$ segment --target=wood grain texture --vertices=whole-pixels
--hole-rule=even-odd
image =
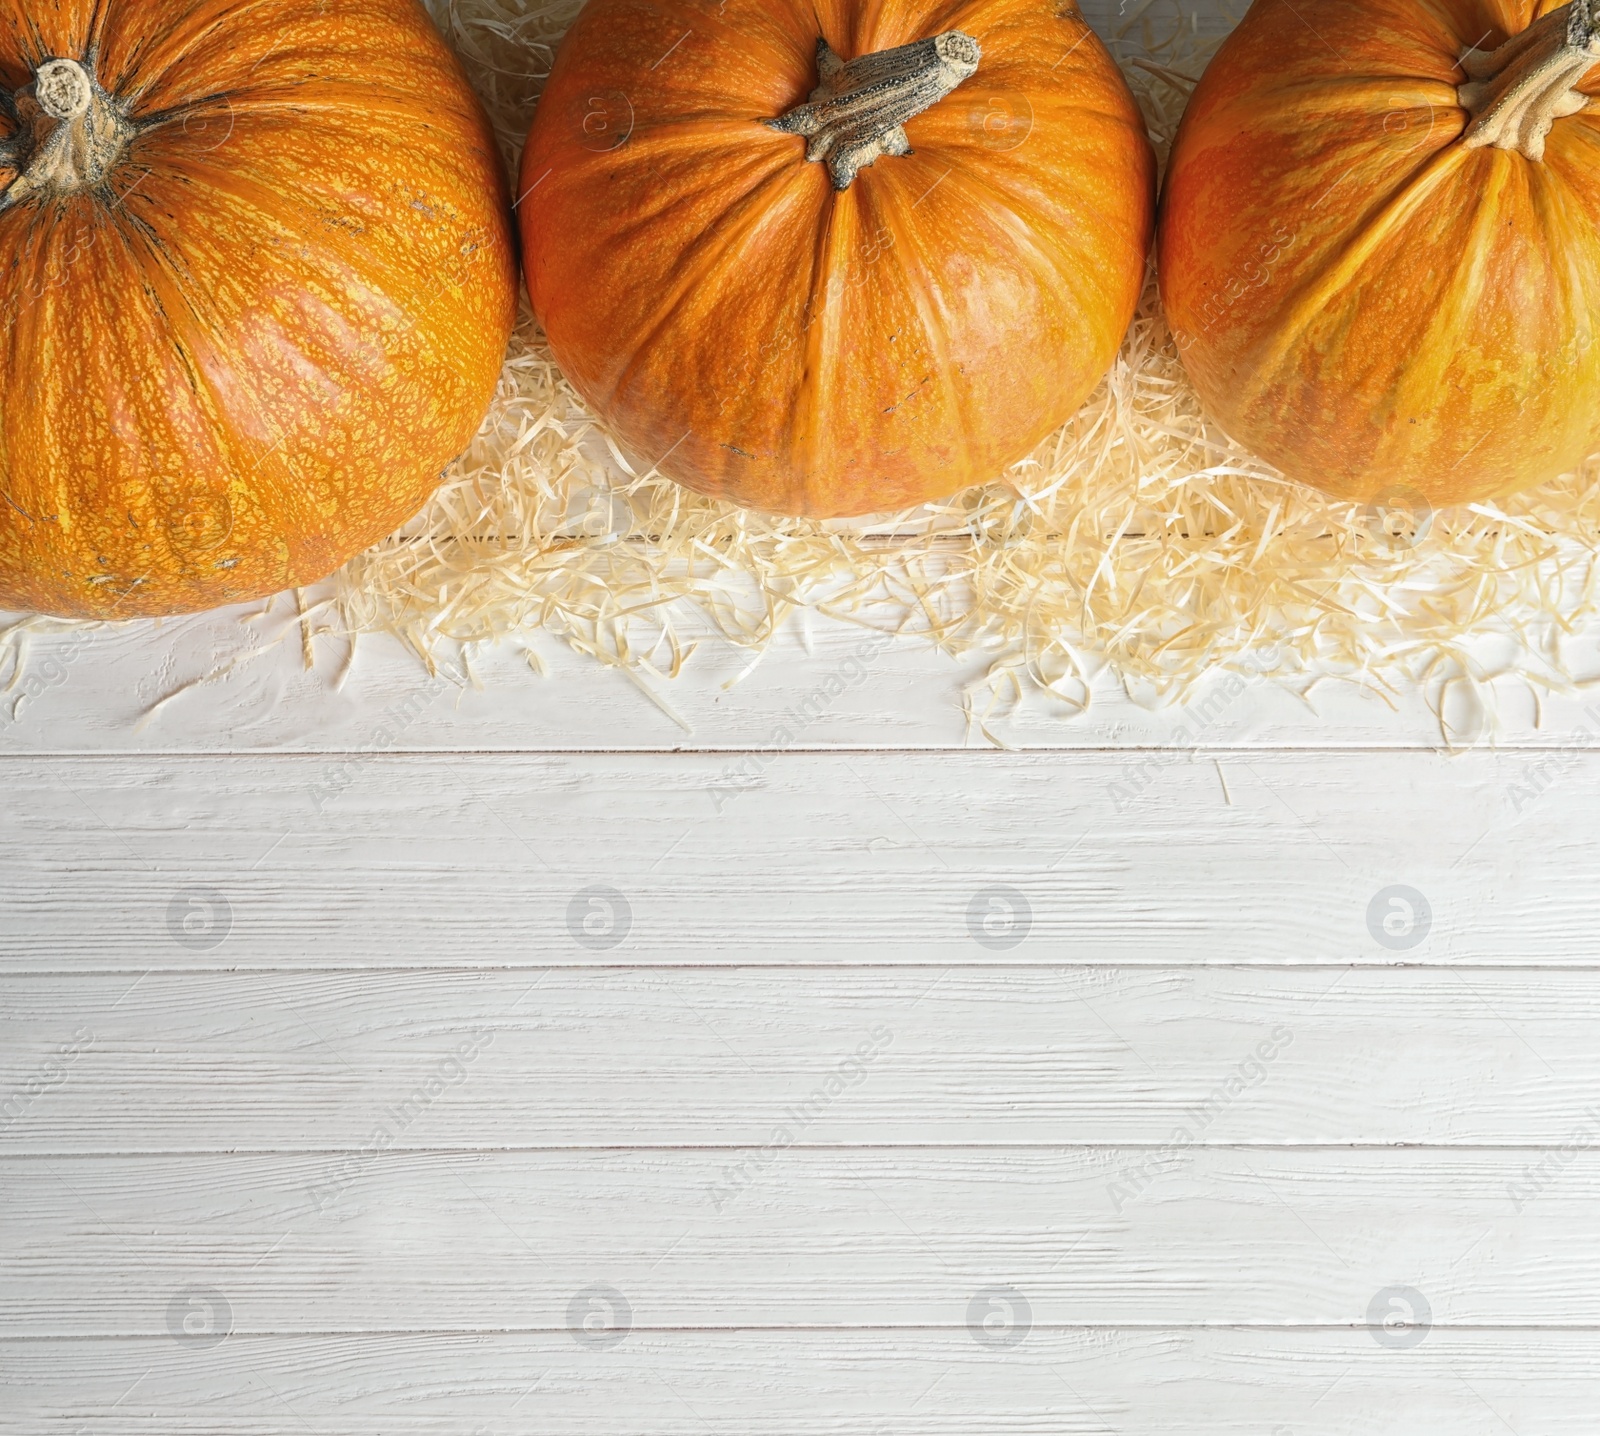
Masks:
[[[539,633],[471,657],[461,683],[431,680],[418,661],[386,638],[363,638],[353,668],[344,639],[320,638],[314,672],[304,670],[295,604],[285,595],[264,618],[241,623],[256,607],[76,634],[29,637],[27,665],[15,685],[0,691],[0,752],[371,751],[386,714],[404,714],[392,746],[421,751],[934,749],[1002,743],[1019,748],[1400,747],[1438,749],[1441,707],[1457,743],[1492,737],[1501,747],[1593,748],[1600,739],[1592,698],[1535,695],[1513,682],[1486,687],[1483,702],[1459,686],[1380,695],[1343,684],[1323,685],[1305,701],[1265,680],[1252,682],[1247,699],[1226,701],[1227,675],[1219,674],[1186,704],[1164,707],[1158,694],[1126,691],[1103,671],[1089,691],[1069,685],[1062,699],[1034,693],[1015,714],[991,705],[982,679],[996,655],[983,651],[956,661],[910,636],[886,647],[861,628],[820,620],[792,621],[763,657],[729,645],[692,614],[674,614],[674,627],[696,650],[679,682],[640,675],[637,683]],[[1568,659],[1581,674],[1592,667],[1593,642],[1573,638]],[[530,672],[525,649],[537,652],[551,675],[541,680]],[[1497,664],[1493,642],[1480,655],[1488,672]],[[968,688],[981,729],[962,710]],[[0,667],[0,685],[11,685],[10,667]]]
[[[383,1126],[397,1148],[454,1149],[667,1145],[760,1146],[787,1124],[801,1145],[1168,1143],[1185,1124],[1205,1143],[1560,1144],[1585,1124],[1600,1084],[1593,1034],[1600,1017],[1600,973],[1430,970],[760,969],[314,973],[161,973],[12,977],[0,985],[0,1093],[10,1093],[0,1152],[357,1151]]]
[[[1009,1351],[984,1349],[964,1331],[632,1333],[612,1348],[581,1347],[566,1333],[397,1334],[385,1337],[232,1338],[212,1348],[183,1345],[167,1337],[133,1341],[39,1341],[3,1344],[7,1401],[0,1403],[0,1432],[36,1436],[92,1430],[98,1436],[278,1436],[310,1430],[316,1436],[500,1436],[519,1431],[585,1436],[599,1426],[623,1436],[703,1436],[707,1432],[761,1436],[958,1436],[977,1431],[1033,1436],[1104,1436],[1111,1431],[1180,1436],[1412,1436],[1418,1432],[1473,1436],[1590,1436],[1599,1366],[1589,1332],[1434,1331],[1410,1350],[1383,1347],[1364,1329],[1320,1331],[1034,1331]]]
[[[235,1333],[562,1330],[572,1298],[597,1283],[623,1293],[635,1329],[961,1327],[980,1292],[1015,1289],[1038,1326],[1357,1325],[1387,1288],[1420,1291],[1436,1327],[1525,1327],[1560,1322],[1600,1329],[1600,1258],[1591,1239],[1600,1168],[1600,1117],[1589,1118],[1584,1150],[1550,1154],[1522,1151],[914,1148],[810,1151],[778,1138],[765,1149],[438,1153],[369,1149],[344,1154],[10,1158],[0,1163],[4,1223],[18,1234],[0,1272],[7,1294],[0,1335],[163,1336],[170,1297],[193,1286],[223,1293]]]
[[[1590,813],[1600,792],[1600,759],[1584,753],[1544,763],[1525,754],[1328,753],[1011,755],[989,752],[942,755],[463,755],[446,759],[382,755],[0,760],[8,798],[0,819],[0,856],[14,876],[0,893],[0,962],[13,970],[525,964],[974,963],[1406,962],[1543,966],[1593,963]],[[1393,945],[1376,937],[1368,913],[1387,916],[1395,886],[1422,894],[1430,919]],[[1030,911],[1015,945],[984,946],[968,923],[996,919],[997,888],[1021,893]],[[629,919],[586,947],[567,920],[605,922],[584,893],[599,886],[624,895]],[[220,894],[227,922],[183,937],[174,932],[195,894]]]

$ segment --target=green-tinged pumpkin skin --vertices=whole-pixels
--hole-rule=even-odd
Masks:
[[[561,47],[524,152],[519,211],[530,297],[564,373],[639,459],[696,490],[767,511],[826,517],[898,509],[995,478],[1071,415],[1111,364],[1140,294],[1153,218],[1153,155],[1125,82],[1070,0],[992,0],[936,5],[924,0],[590,0]],[[806,159],[816,135],[792,117],[827,88],[832,68],[938,40],[951,72],[923,87],[938,97],[867,153],[841,144],[825,162]]]
[[[1446,505],[1506,495],[1575,469],[1600,438],[1600,115],[1573,113],[1597,88],[1589,58],[1563,41],[1572,12],[1510,0],[1321,0],[1313,18],[1287,0],[1258,0],[1203,74],[1179,128],[1163,192],[1157,254],[1162,299],[1186,368],[1204,403],[1233,437],[1294,478],[1346,499]],[[1518,98],[1494,79],[1511,80],[1514,53],[1543,44],[1549,81]]]
[[[0,257],[0,606],[98,620],[180,613],[253,598],[319,579],[414,515],[476,430],[493,394],[517,306],[510,202],[491,131],[464,74],[416,0],[0,0]]]

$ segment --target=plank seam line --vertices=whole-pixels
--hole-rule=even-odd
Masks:
[[[0,968],[0,981],[98,978],[241,975],[322,976],[402,974],[432,974],[455,977],[473,973],[624,972],[690,971],[768,973],[779,971],[813,971],[833,974],[940,970],[965,973],[992,972],[1180,972],[1225,971],[1286,973],[1373,972],[1388,971],[1506,973],[1522,977],[1600,972],[1600,962],[1549,964],[1463,961],[1444,958],[1432,961],[1393,961],[1376,958],[1348,961],[1135,961],[1065,962],[1043,958],[1032,961],[948,960],[781,962],[722,961],[700,962],[572,960],[563,962],[427,964],[364,964],[190,965],[166,967],[142,963],[121,967]]]
[[[417,1327],[231,1331],[225,1340],[388,1339],[398,1337],[571,1336],[567,1326],[483,1326],[475,1327]],[[1207,1332],[1211,1331],[1345,1333],[1367,1332],[1371,1324],[1357,1320],[1347,1322],[1057,1323],[1034,1320],[1030,1332]],[[649,1325],[633,1322],[628,1334],[735,1334],[747,1332],[794,1334],[895,1333],[916,1332],[970,1334],[965,1323],[805,1324]],[[1432,1321],[1429,1333],[1600,1333],[1600,1324],[1502,1323],[1487,1324]],[[129,1332],[93,1333],[0,1333],[0,1344],[16,1344],[101,1341],[146,1341],[172,1343],[170,1332]]]
[[[1531,753],[1600,754],[1594,742],[1512,742],[1453,750],[1441,744],[1416,743],[1195,744],[1149,741],[1129,744],[1035,745],[1019,744],[1003,749],[985,745],[948,744],[781,747],[761,744],[720,747],[592,747],[510,748],[476,747],[390,748],[377,752],[367,748],[294,749],[286,748],[232,749],[223,748],[14,750],[0,752],[0,762],[81,760],[158,762],[173,759],[223,760],[241,758],[280,759],[288,762],[354,756],[366,761],[473,757],[530,759],[568,757],[717,758],[758,755],[771,758],[969,755],[979,759],[1046,759],[1165,752],[1178,748],[1197,757],[1236,755],[1267,756],[1292,755],[1365,756],[1373,754],[1420,754],[1449,757]]]
[[[1152,1141],[1105,1141],[919,1142],[791,1143],[785,1150],[792,1152],[904,1153],[1138,1152],[1167,1150],[1171,1143]],[[1544,1143],[1474,1143],[1382,1142],[1372,1141],[1192,1142],[1186,1151],[1286,1153],[1349,1152],[1448,1154],[1540,1154],[1560,1145],[1560,1137]],[[394,1144],[373,1156],[388,1161],[400,1155],[446,1158],[496,1154],[635,1153],[642,1155],[670,1152],[722,1153],[760,1149],[762,1140],[739,1143],[570,1143],[408,1147]],[[289,1158],[351,1155],[366,1151],[360,1146],[305,1148],[282,1147],[86,1149],[0,1151],[0,1162],[68,1160],[91,1162],[132,1159],[205,1158]],[[1600,1150],[1578,1155],[1600,1158]]]

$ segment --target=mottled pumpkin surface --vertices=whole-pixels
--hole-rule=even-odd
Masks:
[[[1316,6],[1257,0],[1205,73],[1181,124],[1163,194],[1158,253],[1162,297],[1188,371],[1206,405],[1235,437],[1291,476],[1341,496],[1366,500],[1406,488],[1439,505],[1509,493],[1574,468],[1600,438],[1600,114],[1557,119],[1538,162],[1514,150],[1461,144],[1470,115],[1458,104],[1459,58],[1470,46],[1491,50],[1549,9],[1511,0],[1322,0]]]
[[[700,491],[791,514],[839,515],[898,508],[992,479],[1071,415],[1111,363],[1139,296],[1153,215],[1153,161],[1137,109],[1114,65],[1070,0],[880,0],[591,0],[563,44],[537,112],[522,171],[520,217],[530,294],[563,371],[643,461]],[[818,83],[818,38],[845,60],[952,31],[969,33],[983,52],[976,74],[904,126],[914,154],[884,156],[836,193],[824,164],[806,161],[806,140],[763,125],[804,101]]]
[[[100,184],[67,195],[31,194],[0,207],[0,606],[113,618],[197,610],[318,579],[413,515],[475,431],[492,394],[515,313],[516,275],[507,196],[489,127],[458,65],[414,0],[0,0],[0,82],[11,98],[1,122],[0,188],[18,178],[18,114],[38,65],[56,56],[83,61],[132,124],[132,138]]]

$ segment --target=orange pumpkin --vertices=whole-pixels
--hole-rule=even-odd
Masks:
[[[1546,13],[1524,0],[1323,0],[1311,9],[1284,0],[1257,0],[1203,75],[1180,126],[1164,190],[1157,254],[1162,297],[1185,364],[1203,401],[1232,435],[1291,476],[1340,496],[1368,501],[1407,490],[1436,506],[1502,495],[1573,469],[1596,446],[1600,426],[1600,113],[1578,113],[1600,86],[1594,0]]]
[[[0,0],[0,518],[0,606],[112,619],[196,610],[316,580],[414,514],[473,434],[492,395],[516,309],[515,259],[503,176],[489,126],[460,68],[415,0]]]
[[[529,291],[556,358],[577,390],[642,460],[695,489],[760,508],[809,515],[849,515],[916,504],[995,477],[1072,414],[1112,361],[1141,289],[1152,219],[1152,155],[1132,96],[1071,0],[830,0],[591,0],[562,45],[534,122],[522,169],[520,211]]]

